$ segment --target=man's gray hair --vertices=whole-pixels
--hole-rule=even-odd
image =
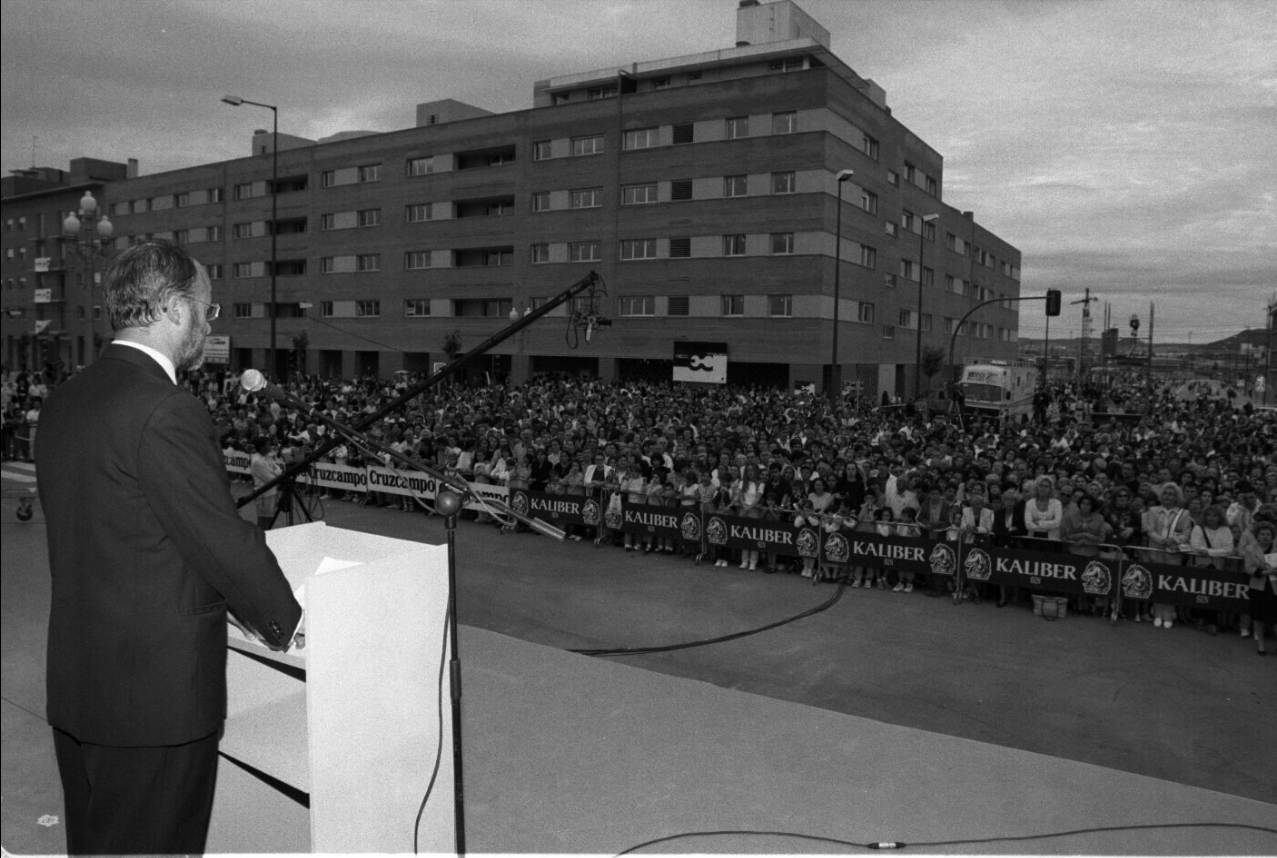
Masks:
[[[174,296],[187,297],[193,295],[198,276],[198,269],[192,257],[180,246],[168,241],[155,239],[145,241],[127,248],[114,258],[105,273],[104,288],[107,313],[112,329],[118,331],[128,328],[147,327],[159,320],[168,301]]]

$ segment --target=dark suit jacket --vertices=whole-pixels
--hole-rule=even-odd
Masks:
[[[199,400],[173,384],[154,359],[132,347],[112,345],[87,369],[53,391],[42,414],[37,457],[38,486],[47,520],[52,596],[48,643],[47,716],[50,724],[88,743],[122,746],[151,746],[186,743],[218,730],[226,713],[227,606],[275,647],[288,642],[302,613],[259,528],[237,515],[211,418]]]
[[[1008,545],[1016,537],[1027,536],[1028,532],[1025,525],[1025,500],[1016,501],[1010,529],[1007,525],[1005,510],[1001,507],[994,510],[994,526],[992,532],[995,544],[1000,545]]]

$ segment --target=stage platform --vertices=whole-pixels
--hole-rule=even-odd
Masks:
[[[916,843],[1030,835],[1077,829],[1160,823],[1229,822],[1274,827],[1272,805],[1089,765],[893,725],[628,667],[617,660],[586,657],[462,626],[467,849],[475,853],[560,853],[617,854],[649,841],[675,837],[643,851],[670,853],[833,853],[863,851],[834,842],[902,841]],[[911,853],[1057,854],[1236,855],[1277,853],[1277,834],[1212,828],[1082,834],[1051,839],[917,847]],[[278,825],[255,839],[241,827],[211,832],[210,851],[258,850],[283,832]],[[411,832],[411,819],[384,822]]]

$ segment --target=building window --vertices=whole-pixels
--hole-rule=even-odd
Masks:
[[[252,304],[247,302],[243,303],[233,303],[233,314],[234,318],[251,318],[252,314]]]
[[[569,243],[568,247],[569,253],[569,260],[573,262],[592,262],[601,260],[601,246],[599,241],[582,241]]]
[[[622,240],[620,244],[620,256],[622,260],[656,259],[656,240],[651,238],[646,239],[634,239]]]
[[[723,235],[723,256],[744,256],[746,252],[746,236],[742,234]]]
[[[911,183],[916,183],[917,169],[914,165],[908,162],[904,162],[904,176],[906,180]]]
[[[888,288],[895,288],[897,285],[897,275],[890,273],[886,273],[884,276],[884,286]]]
[[[602,154],[604,150],[604,135],[595,135],[593,136],[573,138],[571,142],[573,156],[580,156]]]
[[[328,257],[321,257],[319,261],[319,272],[322,274],[328,274],[336,272],[334,258],[330,256]]]
[[[882,329],[882,339],[895,340],[895,327],[890,325],[884,325]]]
[[[888,169],[887,174],[887,179],[890,185],[898,187],[900,179],[899,175],[895,170]]]
[[[915,265],[911,260],[901,259],[899,266],[899,275],[907,280],[911,280],[915,279],[913,273],[915,269]]]
[[[857,321],[861,323],[872,324],[874,320],[874,305],[871,303],[859,302],[857,314]]]
[[[724,177],[724,197],[742,197],[747,195],[748,191],[748,175],[736,175]]]
[[[432,218],[432,203],[407,204],[405,211],[405,221],[408,223],[414,223],[428,221]]]
[[[691,241],[690,237],[672,237],[669,239],[670,245],[669,258],[691,258]]]
[[[587,90],[587,100],[595,100],[616,97],[618,92],[616,83],[597,87],[592,87]]]
[[[253,235],[253,224],[250,222],[241,222],[233,224],[232,229],[232,238],[239,239],[251,238]]]
[[[786,295],[768,295],[769,315],[773,317],[792,317],[792,305],[793,295],[786,294]]]
[[[190,192],[182,192],[176,194],[174,198],[174,207],[177,208],[189,207],[191,204],[191,196]]]
[[[357,271],[362,272],[375,272],[380,270],[380,254],[362,254],[357,256]]]
[[[570,192],[570,207],[575,209],[601,207],[601,196],[602,188],[585,188],[581,189],[575,189]]]
[[[771,234],[771,253],[774,255],[786,255],[794,253],[794,234],[791,232],[775,233]]]
[[[424,317],[430,315],[430,303],[429,299],[416,298],[414,299],[405,299],[404,306],[404,315],[411,318],[416,317]]]
[[[787,72],[798,71],[804,68],[804,57],[789,57],[787,58],[774,60],[770,62],[768,67],[770,71]]]
[[[742,116],[740,117],[732,117],[725,120],[725,135],[726,139],[735,139],[749,137],[749,120],[748,116]]]
[[[723,316],[744,316],[744,295],[721,295],[721,308]]]
[[[655,296],[620,296],[618,300],[618,315],[624,317],[655,316]]]
[[[220,280],[224,278],[224,265],[217,263],[211,263],[206,266],[210,280]]]
[[[906,329],[911,329],[914,325],[914,319],[912,311],[905,309],[898,310],[898,319],[897,326]]]
[[[407,163],[406,174],[409,177],[415,177],[429,174],[435,172],[434,156],[422,156],[408,159]]]
[[[934,286],[934,275],[935,273],[933,268],[923,266],[921,269],[921,284],[927,286]]]
[[[360,166],[358,169],[358,182],[369,182],[380,181],[381,177],[381,165],[372,165]]]
[[[797,115],[796,111],[774,113],[772,117],[772,134],[790,134],[796,131],[796,124]]]
[[[669,77],[660,77],[662,78],[657,78],[652,81],[652,85],[653,89],[660,89],[669,88],[671,80]]]
[[[220,187],[208,189],[208,203],[220,203],[224,201],[224,189]]]
[[[671,201],[684,201],[693,199],[693,181],[689,179],[673,180],[671,183]]]
[[[552,149],[551,141],[547,140],[533,142],[533,160],[537,161],[549,159],[551,157]]]
[[[690,123],[685,124],[675,124],[672,128],[672,142],[677,145],[694,143],[694,124]]]
[[[860,249],[860,265],[871,269],[876,268],[876,251],[874,248],[862,245]]]
[[[185,244],[189,243],[190,235],[190,231],[184,229],[174,230],[174,235],[173,239],[176,244]]]
[[[667,316],[686,316],[690,315],[690,302],[688,296],[669,296],[668,301]]]
[[[622,190],[622,205],[635,205],[653,203],[657,203],[657,183],[652,183],[625,186]]]
[[[419,250],[415,251],[405,251],[404,266],[405,270],[418,270],[432,267],[432,252],[428,250]]]
[[[871,214],[876,214],[878,211],[878,198],[876,194],[868,191],[863,191],[861,197],[861,206],[863,210]]]
[[[862,149],[866,155],[876,161],[879,156],[879,141],[870,135],[864,134],[862,138]]]
[[[790,194],[795,193],[796,187],[796,174],[792,171],[778,172],[772,174],[772,194]]]
[[[921,330],[925,333],[932,332],[932,315],[923,313],[921,317]]]
[[[901,226],[908,231],[913,231],[914,228],[915,216],[910,210],[903,210],[901,217]]]
[[[549,245],[545,243],[536,243],[531,245],[531,262],[534,264],[548,263],[550,260]]]
[[[234,184],[233,189],[232,198],[235,200],[242,200],[254,197],[253,188],[253,183],[246,183]],[[144,204],[141,211],[147,211]],[[140,210],[135,205],[135,212]],[[141,202],[145,203],[145,201],[134,201]]]
[[[936,196],[938,195],[938,184],[935,178],[927,176],[926,179],[926,191],[929,195]]]
[[[884,226],[886,234],[893,237],[897,237],[898,233],[898,226],[892,221],[885,221]]]
[[[371,227],[379,225],[380,213],[380,209],[369,209],[367,210],[359,210],[357,220],[359,227]]]
[[[380,317],[380,300],[362,300],[355,303],[356,317]]]
[[[235,278],[246,278],[254,276],[253,271],[253,264],[250,262],[235,262],[232,267],[232,276]]]
[[[472,317],[495,317],[507,319],[514,304],[511,299],[496,298],[492,299],[456,299],[453,304],[455,316]]]
[[[656,147],[658,139],[658,129],[654,127],[624,131],[623,139],[623,150],[627,151],[648,148]]]

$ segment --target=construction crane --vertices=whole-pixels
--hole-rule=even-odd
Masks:
[[[1097,297],[1091,296],[1089,288],[1087,288],[1083,299],[1071,302],[1072,305],[1083,304],[1081,331],[1081,336],[1079,344],[1078,376],[1080,380],[1085,375],[1089,346],[1089,341],[1091,330],[1091,322],[1090,303],[1098,301]]]

